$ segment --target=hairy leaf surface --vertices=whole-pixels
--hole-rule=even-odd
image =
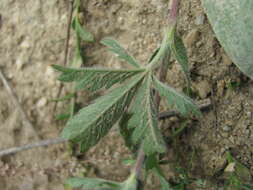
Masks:
[[[116,182],[111,181],[98,178],[82,178],[74,177],[76,178],[72,178],[68,179],[66,183],[72,187],[74,188],[81,187],[82,187],[87,190],[94,190],[92,189],[101,190],[108,190],[117,189],[119,188],[121,184]]]
[[[85,27],[81,25],[77,16],[75,16],[73,21],[72,26],[76,32],[77,34],[83,41],[88,42],[93,42],[94,40],[94,39],[93,35],[89,32],[88,31]]]
[[[182,39],[176,34],[176,30],[175,28],[171,31],[170,36],[171,41],[170,46],[170,48],[172,53],[179,64],[180,64],[183,71],[185,75],[188,82],[190,81],[190,75],[188,61],[187,52]]]
[[[176,109],[183,115],[189,115],[191,112],[193,115],[200,116],[201,114],[197,105],[188,97],[178,92],[173,88],[160,82],[158,79],[154,78],[153,77],[153,82],[155,87],[158,91],[160,95],[165,97],[166,98],[169,105],[171,106],[175,106]]]
[[[129,128],[128,125],[128,123],[130,119],[132,116],[132,114],[130,114],[127,112],[128,113],[124,113],[120,120],[119,124],[119,128],[121,136],[124,138],[125,144],[132,152],[136,152],[138,150],[138,146],[134,145],[133,144],[131,138],[132,134],[134,130],[133,128]]]
[[[96,102],[80,110],[80,112],[68,121],[67,125],[64,129],[62,133],[62,137],[66,139],[72,140],[76,142],[81,142],[81,147],[82,151],[87,151],[91,147],[98,143],[98,141],[108,133],[110,129],[117,121],[119,119],[130,103],[135,93],[136,88],[143,77],[143,75],[137,75],[131,79],[131,80],[119,87],[114,89],[109,93],[97,99]]]
[[[253,8],[253,0],[202,0],[202,4],[203,6],[217,38],[226,52],[232,60],[239,68],[243,72],[253,80],[253,16],[252,12]]]
[[[117,190],[139,190],[137,189],[138,187],[138,181],[135,174],[133,173],[132,173],[125,182],[123,182],[120,189]]]
[[[151,77],[150,75],[146,77],[146,78],[141,85],[137,92],[136,98],[130,110],[130,113],[134,113],[130,120],[128,124],[130,128],[134,128],[134,130],[132,136],[132,140],[134,144],[143,143],[144,151],[147,155],[157,152],[162,153],[160,152],[165,152],[166,148],[165,147],[165,143],[163,139],[162,135],[158,127],[157,111],[156,110],[154,101],[152,96],[151,95],[151,87],[150,89],[151,81]]]
[[[85,68],[76,69],[74,68],[68,68],[57,65],[53,65],[53,68],[63,73],[59,76],[59,80],[65,82],[71,82],[75,81],[76,83],[76,89],[85,89],[93,91],[95,91],[105,87],[107,89],[117,83],[120,83],[131,77],[144,71],[145,71],[145,69],[125,70],[124,69],[120,70],[111,69]]]
[[[116,54],[120,59],[124,60],[128,63],[137,68],[140,68],[140,64],[136,61],[134,57],[130,56],[122,46],[115,40],[111,38],[105,38],[100,42],[104,45],[110,48],[109,49],[109,50]]]

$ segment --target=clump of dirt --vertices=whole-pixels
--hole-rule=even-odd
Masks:
[[[178,29],[186,45],[190,63],[192,84],[196,100],[211,99],[212,107],[203,113],[203,117],[197,121],[189,122],[185,131],[179,138],[169,140],[172,150],[167,156],[170,160],[178,160],[186,168],[191,177],[202,178],[211,178],[225,168],[226,164],[225,152],[230,150],[236,159],[253,171],[253,148],[252,118],[253,92],[250,88],[252,82],[239,71],[232,63],[218,43],[201,6],[200,0],[181,1]],[[56,79],[57,74],[51,70],[50,64],[62,64],[69,6],[69,2],[56,0],[35,2],[31,0],[23,2],[2,0],[0,7],[2,24],[0,36],[0,52],[1,60],[0,65],[17,94],[22,105],[34,125],[39,136],[45,139],[59,136],[60,128],[54,120],[53,104],[49,101],[56,96],[60,84]],[[0,186],[7,190],[12,189],[63,189],[64,180],[70,176],[77,176],[81,174],[88,176],[97,176],[117,180],[124,180],[129,172],[129,167],[122,165],[122,159],[130,157],[130,153],[126,148],[116,129],[115,129],[96,146],[87,153],[77,158],[70,156],[65,145],[58,145],[44,149],[32,150],[3,158],[0,162]],[[148,60],[152,53],[160,45],[167,14],[168,2],[163,0],[132,1],[122,0],[115,1],[105,0],[82,1],[82,7],[85,25],[95,35],[96,43],[85,45],[85,53],[89,58],[87,65],[91,65],[118,68],[126,65],[118,61],[116,57],[98,43],[102,38],[110,36],[116,39],[134,56],[143,64]],[[22,123],[19,113],[13,105],[10,98],[0,82],[0,143],[1,149],[32,142],[26,135],[26,128]],[[184,78],[181,70],[177,63],[173,62],[170,67],[167,77],[167,83],[181,91],[185,86]],[[182,123],[180,119],[173,118],[164,121],[165,134],[170,134],[173,127],[179,127]],[[171,167],[162,168],[172,177]],[[74,40],[71,40],[71,50],[74,46]],[[159,189],[154,184],[150,189]]]

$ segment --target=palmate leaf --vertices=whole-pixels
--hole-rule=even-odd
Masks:
[[[114,89],[109,93],[99,98],[92,104],[80,110],[79,113],[69,120],[67,124],[62,133],[62,137],[66,139],[81,143],[81,151],[87,151],[91,147],[98,143],[98,141],[108,133],[111,128],[118,120],[129,105],[135,93],[140,81],[143,79],[143,75],[141,74],[132,78],[126,83]]]
[[[106,69],[90,68],[82,68],[78,69],[72,68],[68,68],[57,65],[52,65],[54,69],[58,70],[59,71],[63,73],[59,76],[59,80],[65,82],[76,82],[76,89],[84,89],[94,91],[98,90],[105,87],[107,89],[117,83],[120,83],[131,77],[144,71],[146,70],[144,69],[126,70],[122,69],[122,70],[109,69],[105,68]]]
[[[139,63],[136,61],[134,57],[130,56],[122,46],[115,40],[111,38],[105,38],[100,42],[104,45],[110,48],[109,49],[109,50],[116,54],[120,59],[124,60],[128,63],[136,68],[140,68],[141,67]]]
[[[133,144],[143,143],[143,148],[146,155],[149,155],[157,152],[161,153],[166,151],[166,147],[161,133],[158,127],[157,113],[153,99],[151,95],[151,87],[150,89],[151,82],[151,78],[150,73],[145,79],[139,88],[134,102],[129,112],[133,114],[128,124],[129,128],[134,128],[132,135],[132,140]]]
[[[172,53],[177,61],[181,66],[182,69],[186,77],[187,82],[189,83],[190,81],[190,75],[188,61],[187,52],[182,39],[176,34],[176,28],[174,27],[170,34],[170,48]]]
[[[175,106],[176,109],[183,115],[188,115],[192,113],[192,114],[196,116],[200,116],[201,114],[199,110],[197,105],[188,97],[178,92],[173,88],[162,83],[157,79],[155,78],[153,78],[154,87],[157,89],[160,95],[165,97],[167,100],[167,101],[170,106]]]

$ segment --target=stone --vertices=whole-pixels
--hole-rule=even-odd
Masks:
[[[36,106],[39,108],[44,107],[47,103],[47,99],[44,97],[42,98],[37,102]]]
[[[232,61],[225,53],[223,54],[222,55],[222,61],[225,65],[229,66],[232,65]]]
[[[222,127],[222,130],[226,132],[230,131],[231,129],[231,127],[227,125],[226,125]]]
[[[22,59],[18,58],[15,62],[15,64],[17,68],[17,70],[22,70],[22,69],[24,65],[24,61]]]
[[[231,163],[229,163],[227,167],[226,167],[224,171],[227,172],[231,173],[235,171],[235,163],[233,162]]]
[[[208,82],[204,80],[204,81],[199,82],[199,83],[194,85],[199,95],[202,99],[206,98],[211,91],[211,87],[209,83]]]
[[[201,13],[197,15],[195,20],[195,24],[198,25],[203,25],[205,20],[205,15],[202,13]]]
[[[185,38],[184,42],[185,42],[186,47],[192,47],[197,40],[199,36],[199,31],[196,29],[194,29],[190,31]]]

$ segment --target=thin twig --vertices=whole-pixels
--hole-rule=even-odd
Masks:
[[[46,146],[55,144],[59,144],[62,143],[67,142],[67,140],[60,138],[57,138],[53,139],[43,140],[32,144],[28,144],[23,146],[17,147],[15,147],[8,149],[0,151],[0,157],[8,155],[17,153],[23,151],[28,150],[34,148]]]
[[[18,152],[30,149],[37,147],[45,146],[53,144],[58,144],[62,143],[67,142],[67,140],[59,138],[54,138],[56,139],[52,139],[44,140],[39,142],[33,143],[18,147],[15,147],[0,151],[0,157],[2,156],[6,156],[6,155],[18,153]],[[170,110],[172,111],[166,111],[159,113],[158,118],[160,120],[172,117],[179,116],[180,114],[180,113],[174,110]],[[203,101],[206,103],[203,103],[199,104],[199,109],[203,111],[207,110],[205,109],[211,106],[211,102],[210,99],[207,99]],[[144,157],[143,156],[139,156],[139,161],[137,162],[138,164],[135,169],[135,170],[139,171],[142,166],[143,161]],[[144,154],[142,149],[140,153],[140,154]]]
[[[69,47],[70,35],[71,25],[73,13],[73,7],[74,5],[73,0],[71,0],[70,3],[69,14],[67,28],[66,39],[65,43],[64,60],[63,65],[66,66],[67,64],[68,57],[69,51]],[[57,93],[56,98],[58,98],[61,94],[63,87],[63,83],[61,83]],[[53,108],[53,112],[55,112],[57,107],[57,103],[59,102],[56,101]]]
[[[13,103],[15,106],[19,111],[21,115],[22,119],[22,120],[29,130],[33,133],[34,137],[39,139],[39,137],[34,127],[28,118],[27,114],[26,113],[22,107],[19,101],[17,96],[13,90],[12,86],[9,84],[6,78],[1,69],[0,70],[0,77],[8,93],[11,98]]]
[[[158,116],[159,120],[167,119],[168,118],[182,115],[177,111],[175,110],[171,110],[169,111],[164,111],[159,113]],[[210,99],[206,99],[196,104],[198,105],[198,106],[201,111],[204,111],[211,106],[211,101]]]

